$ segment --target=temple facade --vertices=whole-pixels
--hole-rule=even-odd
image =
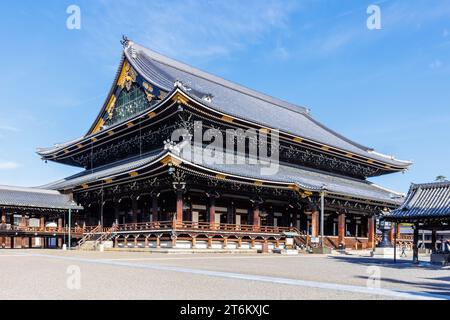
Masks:
[[[308,109],[274,98],[212,75],[159,54],[124,38],[123,53],[114,82],[98,115],[87,133],[80,138],[48,148],[39,148],[41,159],[83,168],[80,173],[42,187],[70,196],[84,209],[74,213],[72,219],[77,226],[90,227],[79,243],[110,241],[117,247],[256,248],[274,249],[290,246],[305,246],[320,243],[333,248],[372,248],[376,242],[375,215],[385,209],[395,209],[403,202],[402,194],[374,185],[368,178],[407,170],[411,163],[378,153],[346,138],[315,120]]]

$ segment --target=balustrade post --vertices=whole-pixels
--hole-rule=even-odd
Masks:
[[[207,244],[208,248],[208,249],[212,249],[213,242],[213,238],[212,237],[208,237],[208,246]]]

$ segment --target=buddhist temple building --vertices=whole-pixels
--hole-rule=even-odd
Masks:
[[[319,237],[324,245],[333,248],[373,248],[376,240],[375,215],[385,209],[397,209],[404,201],[403,194],[375,185],[368,178],[405,171],[412,164],[376,152],[372,149],[352,141],[323,125],[311,116],[310,110],[255,91],[171,59],[124,38],[123,53],[113,84],[96,118],[87,132],[80,138],[37,151],[43,160],[82,168],[80,173],[41,187],[71,197],[83,210],[74,211],[72,219],[77,225],[91,227],[84,234],[80,245],[93,240],[112,242],[115,247],[238,248],[282,248],[287,246],[315,244]],[[240,162],[212,161],[238,158],[245,159]],[[263,146],[267,147],[267,157],[260,156]],[[181,132],[177,139],[173,139],[174,132]],[[222,146],[225,151],[219,152],[217,146]]]
[[[1,215],[0,232],[0,248],[52,248],[61,247],[68,234],[68,228],[64,223],[70,212],[84,209],[81,206],[77,205],[70,195],[62,194],[56,190],[47,190],[36,188],[31,188],[4,186],[0,186],[0,211]],[[72,230],[75,237],[82,237],[83,233],[81,229],[77,230]]]
[[[413,226],[413,263],[419,263],[419,231],[431,231],[431,262],[436,262],[444,264],[450,264],[450,250],[445,247],[446,243],[449,239],[450,223],[450,182],[441,182],[422,184],[412,184],[404,203],[397,209],[389,213],[386,218],[387,220],[398,223],[406,223]],[[436,244],[440,242],[439,246]]]

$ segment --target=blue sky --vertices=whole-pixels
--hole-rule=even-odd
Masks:
[[[330,1],[249,0],[245,1],[139,1],[135,0],[69,1],[0,1],[0,29],[2,44],[0,52],[2,75],[0,79],[0,184],[36,186],[70,175],[80,169],[41,161],[35,153],[36,147],[50,146],[85,134],[99,110],[111,85],[121,54],[120,38],[123,34],[152,49],[242,84],[311,109],[314,117],[333,129],[358,142],[402,159],[415,161],[410,172],[377,178],[372,181],[406,193],[411,182],[433,181],[437,175],[450,176],[450,1],[435,0],[371,1],[358,0]],[[382,30],[368,30],[366,9],[372,3],[381,7]],[[66,29],[67,8],[71,3],[81,7],[81,30]]]

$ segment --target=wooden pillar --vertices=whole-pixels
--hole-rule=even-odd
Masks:
[[[297,212],[294,208],[291,213],[292,215],[291,223],[291,227],[296,228],[297,228]]]
[[[132,200],[132,223],[137,223],[138,221],[138,202],[137,198],[133,197]]]
[[[227,224],[234,224],[235,222],[235,215],[233,202],[228,205],[227,212]]]
[[[311,227],[312,231],[311,236],[314,237],[318,237],[319,235],[319,213],[318,211],[314,211],[312,214]]]
[[[192,249],[195,249],[196,245],[196,237],[194,236],[191,237],[192,241],[191,239],[192,245]]]
[[[435,229],[434,229],[433,228],[431,235],[431,247],[432,253],[435,253],[436,251],[437,233]]]
[[[417,223],[416,222],[414,230],[413,243],[413,263],[415,264],[419,264],[418,248],[419,236],[419,224]]]
[[[120,209],[120,205],[117,199],[116,201],[115,199],[114,204],[114,223],[115,223],[119,224],[120,214],[119,215]]]
[[[216,229],[216,225],[215,216],[216,212],[215,207],[215,201],[216,197],[214,196],[210,196],[209,211],[209,219],[210,227],[212,230]]]
[[[58,218],[57,224],[57,228],[58,232],[62,232],[63,226],[62,218],[60,218],[62,217]]]
[[[6,214],[5,210],[2,210],[0,209],[2,213],[1,214],[1,224],[0,229],[2,230],[6,230]],[[6,247],[6,237],[1,237],[1,247],[4,248]]]
[[[178,226],[182,226],[183,220],[183,190],[179,189],[177,189],[176,192],[176,225]]]
[[[26,216],[24,215],[23,214],[20,220],[20,226],[22,229],[26,228],[26,222],[27,224],[26,220]]]
[[[152,222],[156,222],[159,221],[158,214],[158,195],[156,194],[152,194]]]
[[[340,213],[338,216],[338,244],[340,248],[345,249],[345,233],[346,217],[345,213]]]
[[[161,247],[160,244],[160,236],[157,236],[156,239],[156,248],[160,248]]]
[[[255,230],[259,230],[260,228],[260,204],[256,202],[255,202],[253,210],[253,217],[252,221],[253,229]]]
[[[392,223],[389,235],[389,240],[393,245],[394,241],[394,235],[396,231],[393,224]]]
[[[367,225],[368,231],[368,236],[367,234],[368,240],[368,247],[371,248],[375,248],[375,220],[374,216],[369,216],[368,219],[368,227]]]
[[[10,248],[13,249],[15,248],[15,237],[11,236],[10,239]]]
[[[401,236],[401,227],[400,223],[396,223],[396,235],[397,241]]]
[[[33,248],[33,239],[34,238],[30,237],[28,239],[28,248]]]
[[[40,220],[39,226],[41,231],[45,231],[45,218],[46,217],[42,216],[41,215]]]

